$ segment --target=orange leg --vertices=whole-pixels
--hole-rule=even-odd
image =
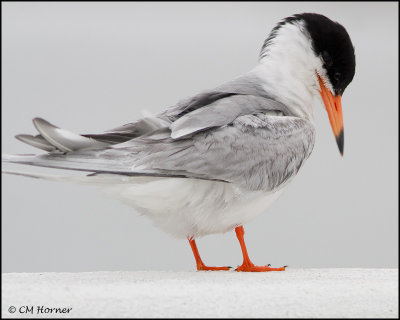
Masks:
[[[236,271],[255,272],[277,271],[285,271],[286,265],[285,267],[277,268],[272,268],[268,266],[255,266],[251,261],[248,255],[246,247],[244,240],[244,231],[243,226],[242,226],[234,228],[241,247],[243,255],[243,264],[236,269]]]
[[[205,266],[203,262],[202,261],[197,248],[195,240],[191,238],[188,238],[188,240],[192,249],[196,262],[198,272],[199,271],[213,271],[224,270],[228,270],[232,267],[211,267]]]

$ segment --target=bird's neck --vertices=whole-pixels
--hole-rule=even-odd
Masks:
[[[313,107],[314,97],[318,95],[318,80],[316,72],[321,63],[320,59],[316,56],[312,48],[311,41],[300,22],[286,25],[280,27],[273,36],[268,38],[261,52],[259,63],[253,70],[262,79],[265,90],[275,96],[274,98],[284,104],[293,111],[293,115],[313,121]]]

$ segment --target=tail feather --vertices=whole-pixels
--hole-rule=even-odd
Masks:
[[[57,127],[45,120],[40,118],[34,118],[33,122],[36,128],[44,139],[57,149],[63,152],[73,151],[88,148],[101,148],[109,146],[107,143],[101,142],[88,137],[84,137],[80,135]]]
[[[153,116],[148,116],[138,120],[99,134],[77,134],[58,127],[41,118],[34,118],[33,123],[40,134],[35,136],[24,134],[20,134],[15,137],[25,143],[48,152],[52,152],[56,151],[65,152],[75,151],[85,149],[93,149],[106,148],[112,145],[119,144],[143,135],[161,128],[168,127],[169,123],[163,119]]]
[[[60,153],[58,154],[30,155],[16,155],[2,154],[2,162],[18,164],[22,164],[43,167],[79,171],[123,174],[134,174],[130,168],[118,162],[106,159],[86,158],[88,157],[77,155],[73,156],[65,155]]]
[[[9,171],[5,170],[1,173],[12,175],[27,177],[37,179],[42,179],[50,181],[63,182],[71,182],[80,184],[95,185],[121,184],[129,183],[129,182],[136,177],[133,177],[130,178],[122,175],[114,174],[102,174],[76,175],[77,176],[69,175],[53,175],[41,173],[35,173],[16,171]],[[134,181],[140,181],[138,176]]]
[[[103,173],[133,176],[184,176],[185,172],[170,171],[158,169],[148,169],[144,170],[134,166],[134,160],[131,152],[127,152],[122,148],[113,148],[113,145],[123,143],[136,137],[144,135],[168,125],[165,120],[154,117],[146,117],[135,122],[107,131],[103,134],[91,135],[80,135],[58,127],[41,118],[34,118],[33,123],[40,134],[35,136],[24,134],[17,135],[16,138],[23,142],[48,152],[49,153],[38,155],[2,155],[2,162],[70,170],[105,174]]]
[[[32,173],[16,171],[9,171],[5,170],[1,173],[12,175],[22,176],[37,179],[43,179],[51,181],[70,181],[76,177],[68,176],[59,176],[46,174],[38,173]]]
[[[48,152],[52,152],[57,150],[57,148],[49,143],[49,142],[40,135],[33,136],[31,135],[24,134],[20,134],[15,136],[15,138],[22,142],[43,150]]]

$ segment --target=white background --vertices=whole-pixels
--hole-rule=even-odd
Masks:
[[[397,267],[398,255],[398,18],[398,3],[305,3],[45,3],[9,2],[2,5],[2,153],[33,153],[39,151],[14,139],[16,133],[36,133],[30,119],[40,116],[59,126],[80,133],[97,133],[137,119],[142,108],[156,113],[183,98],[212,87],[248,71],[256,64],[261,46],[270,31],[279,20],[294,13],[317,12],[343,24],[351,36],[356,52],[356,75],[342,98],[345,129],[345,154],[340,158],[325,110],[319,100],[315,106],[317,138],[313,154],[285,192],[267,213],[245,226],[248,251],[255,263],[304,267]],[[5,272],[125,270],[192,270],[196,266],[187,241],[174,239],[152,226],[149,220],[115,200],[106,198],[89,187],[2,175],[2,265]],[[210,265],[240,265],[242,257],[234,232],[201,238],[197,243],[204,261]]]

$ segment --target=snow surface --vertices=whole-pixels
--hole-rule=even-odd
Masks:
[[[120,272],[50,273],[4,273],[2,293],[2,317],[140,317],[375,317],[398,317],[398,269],[288,269],[284,272],[252,273],[239,273],[231,271],[205,272],[124,271]],[[37,313],[38,306],[43,306],[43,310],[58,307],[72,308],[71,312],[63,314]],[[21,314],[18,310],[26,310],[25,306],[33,306],[33,313]],[[8,310],[13,305],[17,311],[11,314]]]

